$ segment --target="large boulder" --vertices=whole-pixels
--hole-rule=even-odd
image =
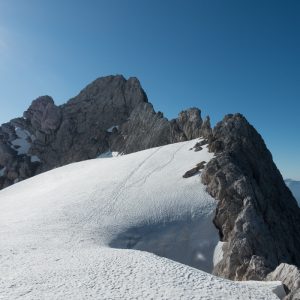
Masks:
[[[167,144],[171,142],[170,137],[170,125],[168,120],[163,117],[162,113],[156,113],[153,108],[153,106],[149,103],[144,102],[136,106],[131,113],[127,121],[123,123],[119,130],[119,135],[113,135],[110,142],[112,150],[122,153],[130,153],[150,148]]]

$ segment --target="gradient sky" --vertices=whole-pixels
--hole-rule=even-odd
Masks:
[[[210,114],[213,125],[227,113],[242,112],[262,135],[284,177],[289,177],[300,180],[300,11],[300,1],[254,0],[194,0],[179,1],[173,0],[109,0],[87,1],[0,0],[0,123],[7,121],[23,112],[37,96],[50,94],[59,105],[77,94],[87,84],[98,77],[113,74],[138,77],[155,109],[162,111],[169,118],[175,117],[181,109],[193,106],[201,108],[204,116]]]

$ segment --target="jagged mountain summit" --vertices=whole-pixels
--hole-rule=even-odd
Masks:
[[[194,108],[181,112],[177,119],[169,121],[159,112],[155,112],[139,82],[135,77],[127,80],[122,76],[109,76],[97,79],[64,105],[56,106],[52,98],[48,96],[40,97],[34,100],[22,118],[16,118],[0,127],[0,185],[0,189],[37,174],[73,162],[94,158],[109,151],[127,154],[149,148],[192,139],[199,136],[202,130],[205,135],[210,132],[209,118],[202,122],[199,109]]]
[[[88,225],[86,233],[105,228],[110,222],[107,216],[114,212],[114,220],[120,221],[117,212],[125,208],[110,203],[118,203],[128,193],[126,205],[130,207],[138,200],[150,195],[161,200],[167,195],[168,210],[164,214],[161,206],[151,200],[146,206],[153,203],[155,217],[160,211],[164,217],[162,223],[156,219],[152,222],[137,218],[141,211],[135,211],[132,220],[126,214],[120,218],[127,224],[121,231],[127,233],[111,240],[110,247],[146,250],[232,280],[265,280],[269,278],[283,281],[290,298],[299,293],[298,274],[286,281],[286,275],[291,268],[296,275],[300,264],[300,210],[295,199],[285,183],[262,138],[241,114],[226,115],[212,130],[209,117],[202,120],[199,108],[192,108],[180,113],[177,119],[167,120],[161,112],[155,112],[137,78],[126,79],[122,76],[110,76],[97,79],[64,105],[56,106],[52,98],[44,96],[34,100],[22,118],[14,119],[0,127],[0,189],[5,188],[0,194],[7,199],[2,203],[4,214],[13,216],[6,222],[14,222],[13,211],[20,200],[16,195],[37,193],[34,201],[46,198],[49,204],[53,196],[50,191],[44,194],[42,188],[34,191],[35,181],[40,187],[50,182],[50,190],[62,187],[59,182],[64,180],[64,176],[53,177],[43,174],[12,187],[6,187],[33,176],[73,162],[91,160],[90,165],[99,165],[97,170],[84,172],[86,179],[105,168],[107,174],[117,171],[128,175],[120,183],[112,179],[110,188],[105,178],[99,178],[99,183],[86,189],[81,186],[72,174],[80,171],[80,164],[64,167],[71,185],[82,187],[67,208],[75,207],[70,218],[82,214],[81,209],[88,211],[86,201],[94,206],[101,216],[96,223],[78,222],[79,229]],[[178,142],[186,142],[190,150],[186,149],[184,161],[179,159],[176,151],[172,151],[159,158],[160,163],[153,163],[153,170],[148,168],[133,180],[134,193],[129,193],[127,186],[135,174],[144,160],[138,162],[137,169],[106,162],[98,164],[93,159],[97,157],[103,162],[104,157],[114,156],[118,153],[125,156],[107,159],[122,163],[122,158],[135,154],[138,161],[140,151],[166,145],[180,147]],[[187,224],[204,221],[197,212],[201,201],[201,194],[191,193],[191,179],[200,192],[203,188],[213,204],[209,216],[217,234],[213,236],[207,221],[205,227],[207,235],[203,238],[200,226],[187,229],[197,245],[205,240],[210,259],[202,252],[188,247],[179,239],[174,246],[170,241],[175,236],[162,229],[161,223],[178,233]],[[186,220],[175,218],[183,203],[188,203],[186,210],[191,212]],[[173,186],[180,187],[181,199],[188,199],[180,203],[169,182],[170,175],[175,176]],[[98,190],[102,190],[106,196],[103,214],[100,196],[96,197]],[[62,190],[62,194],[54,199],[63,200],[71,191]],[[161,238],[163,247],[152,246]],[[176,167],[167,167],[178,159]],[[155,189],[159,178],[160,193]],[[177,247],[185,250],[167,252]],[[9,207],[9,201],[15,198],[13,206]],[[148,186],[154,177],[157,183]],[[118,227],[108,227],[110,233]],[[198,260],[193,259],[195,253],[199,253]],[[9,245],[12,234],[5,243]],[[46,224],[37,222],[41,228]],[[2,225],[12,227],[4,221]],[[50,206],[44,211],[52,211]],[[215,261],[211,258],[215,252]],[[206,264],[201,262],[204,256]],[[37,235],[29,230],[29,234]]]

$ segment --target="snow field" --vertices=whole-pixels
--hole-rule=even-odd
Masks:
[[[189,150],[197,142],[194,140],[151,149],[123,156],[96,159],[68,165],[23,181],[0,192],[0,298],[7,299],[163,299],[279,299],[271,290],[281,287],[280,283],[256,284],[238,283],[218,278],[199,270],[212,271],[214,250],[218,242],[218,234],[212,223],[216,201],[206,193],[198,175],[185,179],[181,176],[201,161],[208,161],[214,156],[205,148],[199,152]],[[144,251],[152,252],[166,258],[159,257]]]

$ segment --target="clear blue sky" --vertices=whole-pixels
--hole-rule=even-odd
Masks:
[[[0,123],[20,115],[38,95],[50,94],[59,105],[78,93],[86,84],[100,76],[112,74],[121,74],[138,77],[155,108],[164,112],[167,117],[175,117],[180,110],[192,106],[202,108],[203,115],[210,114],[213,124],[227,113],[242,112],[262,135],[284,177],[300,178],[300,1],[254,0],[197,0],[193,1],[159,0],[112,0],[84,1],[0,0]]]

